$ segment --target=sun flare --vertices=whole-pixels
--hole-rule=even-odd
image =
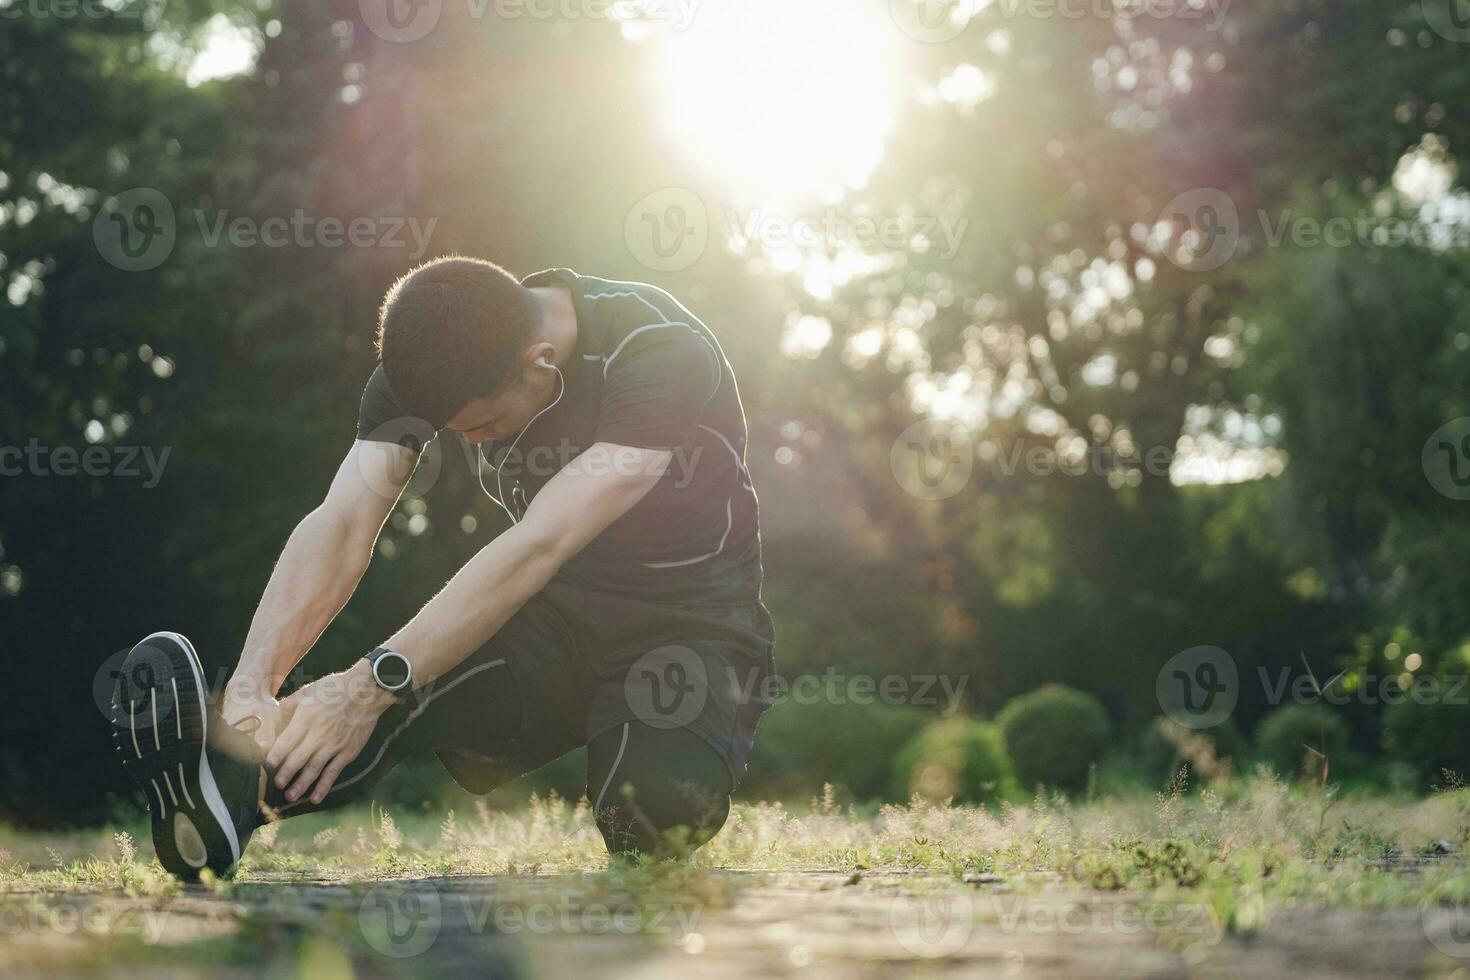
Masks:
[[[900,97],[902,36],[886,13],[886,6],[871,0],[705,0],[687,29],[664,36],[659,77],[675,138],[693,158],[694,165],[726,182],[736,193],[770,199],[863,187],[882,157]]]

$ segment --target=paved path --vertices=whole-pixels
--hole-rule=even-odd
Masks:
[[[1470,931],[1444,913],[1288,909],[1274,912],[1252,930],[1230,933],[1209,908],[1194,901],[1143,904],[1122,894],[1069,891],[1056,884],[1024,897],[1003,881],[980,878],[964,885],[931,876],[831,871],[794,874],[718,873],[692,895],[686,886],[677,899],[620,892],[606,876],[480,876],[398,880],[370,886],[296,880],[238,885],[224,898],[198,888],[172,899],[33,893],[0,895],[0,976],[200,976],[319,975],[544,978],[801,977],[843,980],[890,976],[1143,977],[1413,977],[1470,972]]]

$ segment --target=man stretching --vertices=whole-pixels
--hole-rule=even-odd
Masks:
[[[381,310],[377,341],[380,362],[363,394],[355,440],[323,500],[293,531],[256,610],[239,663],[218,706],[209,699],[199,659],[186,638],[157,632],[131,650],[121,674],[113,712],[114,741],[125,767],[149,799],[157,855],[166,869],[188,879],[234,866],[254,828],[269,819],[343,805],[365,795],[402,757],[433,749],[463,787],[479,794],[586,744],[589,797],[608,851],[615,856],[682,854],[720,830],[753,742],[774,646],[772,623],[764,606],[757,501],[745,463],[746,423],[732,370],[709,329],[666,292],[650,285],[602,280],[559,268],[518,280],[489,261],[449,257],[420,266],[390,288]],[[495,472],[481,483],[507,511],[513,524],[478,552],[405,626],[351,667],[277,699],[281,684],[352,595],[426,443],[446,430],[476,446]]]

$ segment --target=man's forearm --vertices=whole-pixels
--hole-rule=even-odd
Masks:
[[[350,526],[331,513],[321,509],[311,512],[294,530],[270,578],[247,635],[239,665],[229,684],[232,697],[274,696],[285,679],[351,597],[371,559],[371,543],[354,542]]]
[[[415,688],[429,685],[486,643],[525,603],[549,582],[567,557],[531,523],[524,522],[505,531],[474,556],[412,620],[389,639],[385,645],[409,658],[413,666]]]

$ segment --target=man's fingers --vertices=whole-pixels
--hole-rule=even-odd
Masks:
[[[306,760],[305,752],[307,745],[310,727],[303,716],[298,715],[277,740],[271,751],[271,758],[267,761],[276,771],[276,783],[279,788],[285,788],[289,780]]]
[[[308,734],[293,749],[282,764],[277,773],[276,781],[279,788],[285,789],[310,761],[313,756],[320,750],[319,740]]]
[[[318,749],[303,765],[298,776],[286,794],[288,800],[294,801],[309,789],[326,764],[333,757],[325,750]]]
[[[337,778],[350,760],[346,753],[339,753],[325,768],[317,782],[317,786],[311,797],[312,805],[321,803],[334,786]]]

